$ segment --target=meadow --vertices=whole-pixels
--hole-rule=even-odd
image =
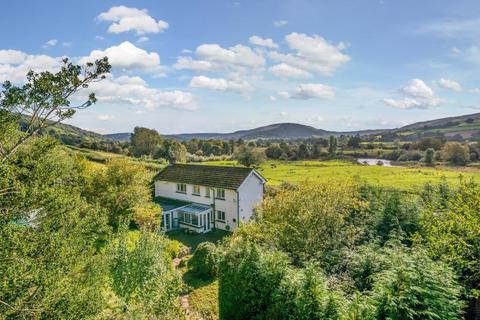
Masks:
[[[408,191],[412,191],[422,186],[428,182],[438,182],[444,179],[450,184],[457,185],[461,179],[473,179],[480,182],[480,171],[472,169],[449,167],[435,167],[431,168],[419,167],[400,167],[370,166],[359,164],[346,160],[331,160],[327,161],[294,161],[290,162],[280,161],[268,161],[259,166],[257,170],[267,179],[269,185],[278,185],[285,182],[290,183],[300,183],[306,181],[336,182],[341,181],[356,180],[386,187],[399,189]],[[214,162],[202,163],[213,165],[236,165],[235,161],[218,161]]]
[[[418,166],[410,167],[369,166],[346,160],[304,161],[277,161],[269,160],[260,165],[257,169],[268,181],[268,185],[279,185],[285,182],[296,184],[309,181],[332,182],[355,180],[385,187],[409,191],[414,191],[429,182],[439,182],[444,178],[450,185],[458,185],[461,179],[473,179],[480,182],[480,169],[471,167],[458,167],[440,166],[431,168]],[[126,156],[110,153],[70,147],[69,149],[84,156],[89,160],[99,163],[103,163],[111,158],[122,157]],[[154,160],[130,158],[145,166],[153,175],[166,165]],[[197,163],[207,165],[238,165],[236,161],[214,161]]]

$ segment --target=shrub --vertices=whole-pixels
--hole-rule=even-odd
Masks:
[[[435,150],[432,148],[428,148],[425,152],[425,157],[424,161],[426,165],[433,165],[434,163]]]
[[[460,299],[461,288],[457,283],[451,269],[444,263],[437,261],[432,261],[424,250],[414,249],[405,249],[397,248],[392,251],[389,257],[392,263],[391,267],[376,275],[376,280],[371,297],[376,308],[375,319],[425,319],[429,320],[440,319],[461,319],[463,304]]]
[[[210,242],[204,242],[199,244],[194,252],[192,257],[189,261],[189,265],[191,269],[191,271],[201,278],[206,279],[212,278],[217,275],[218,265],[218,258],[216,245]]]
[[[175,258],[179,257],[184,250],[185,246],[180,242],[176,240],[170,240],[166,243],[165,250],[166,254],[172,258],[172,259]]]
[[[465,165],[469,159],[468,148],[462,145],[461,143],[457,142],[447,142],[442,149],[442,154],[444,159],[455,165]]]
[[[414,150],[412,151],[408,151],[402,154],[397,160],[400,161],[418,161],[422,158],[423,154],[423,153],[419,151]]]
[[[220,261],[219,268],[219,303],[220,319],[264,319],[268,308],[273,304],[273,299],[272,294],[274,289],[278,287],[285,273],[289,261],[286,255],[277,251],[263,252],[258,246],[246,241],[235,239],[231,243]]]

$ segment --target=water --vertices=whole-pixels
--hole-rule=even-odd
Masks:
[[[358,163],[365,164],[370,166],[379,165],[379,163],[382,163],[383,166],[393,167],[393,164],[392,166],[391,161],[383,159],[367,158],[361,158],[357,159],[357,161]]]

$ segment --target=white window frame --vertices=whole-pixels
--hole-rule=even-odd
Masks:
[[[217,218],[216,220],[224,222],[226,221],[225,218],[226,220],[226,215],[225,211],[220,210],[216,210],[216,218]]]
[[[205,197],[210,198],[211,197],[210,193],[210,189],[211,188],[207,187],[205,189]]]
[[[177,187],[176,191],[177,193],[181,193],[186,194],[187,192],[187,185],[184,183],[177,183]]]
[[[201,192],[201,189],[199,185],[193,185],[193,189],[192,194],[193,195],[199,196]],[[198,190],[195,189],[199,188],[198,189]]]
[[[221,188],[216,188],[215,197],[216,199],[225,200],[225,189]]]

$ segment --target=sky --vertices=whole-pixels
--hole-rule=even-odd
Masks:
[[[112,73],[104,80],[91,86],[75,98],[94,91],[99,101],[88,109],[79,111],[68,123],[100,133],[131,132],[135,126],[153,128],[164,134],[195,132],[228,132],[282,122],[301,123],[328,130],[347,131],[363,129],[392,128],[423,120],[480,112],[480,22],[478,1],[418,0],[353,0],[322,1],[290,0],[116,1],[28,1],[16,0],[2,6],[0,49],[0,82],[8,80],[21,85],[29,69],[56,71],[65,55],[80,65],[107,55],[112,65]]]

